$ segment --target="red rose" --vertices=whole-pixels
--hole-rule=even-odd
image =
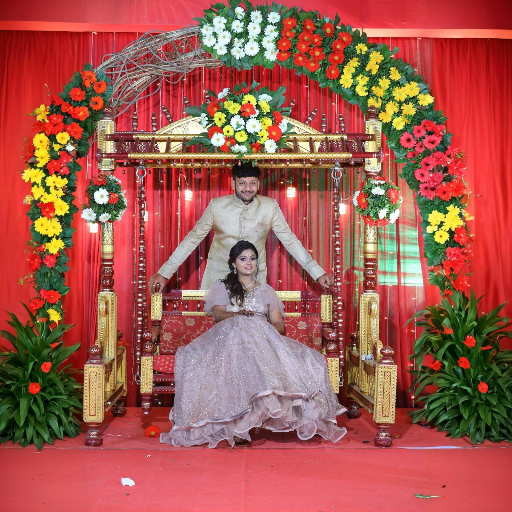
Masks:
[[[77,140],[82,138],[83,129],[78,123],[72,122],[66,128],[66,132],[72,137]]]
[[[481,381],[478,386],[478,390],[482,393],[487,393],[488,389],[488,385],[485,382]]]
[[[29,393],[30,393],[34,395],[38,394],[40,392],[41,388],[40,384],[36,382],[34,382],[29,384],[28,389]]]
[[[400,194],[399,190],[395,189],[388,189],[387,192],[387,194],[390,200],[391,204],[395,205],[396,204],[398,203],[400,198]]]
[[[155,437],[161,434],[161,430],[160,428],[156,426],[151,425],[145,429],[144,434],[145,436],[150,437]]]
[[[52,175],[56,173],[54,172],[59,172],[61,168],[61,165],[59,161],[54,159],[55,160],[51,160],[47,165],[47,168],[51,176]]]
[[[46,300],[47,303],[53,304],[57,303],[60,299],[61,298],[61,294],[54,290],[49,290],[41,289],[40,292],[41,297]]]
[[[360,208],[364,210],[368,207],[368,203],[367,196],[365,193],[362,192],[358,194],[357,198],[357,202]]]
[[[55,207],[53,203],[38,203],[37,205],[40,209],[43,216],[49,219],[55,216]]]
[[[282,136],[282,133],[280,128],[278,126],[272,125],[267,128],[269,138],[275,141],[279,141]]]
[[[73,101],[78,101],[76,102],[82,101],[85,97],[86,95],[84,90],[80,88],[72,88],[69,93],[70,96]]]
[[[467,276],[460,276],[452,282],[454,288],[459,291],[465,294],[469,291],[470,287],[469,283],[468,278]]]
[[[439,185],[435,192],[437,197],[444,201],[448,201],[452,198],[452,194],[450,188],[447,184],[443,183]]]
[[[31,312],[31,313],[35,315],[39,309],[43,307],[45,303],[45,301],[39,298],[36,297],[31,299],[28,307]]]
[[[468,359],[464,357],[460,357],[458,360],[458,366],[464,369],[469,369],[471,365]]]
[[[28,260],[29,264],[29,270],[31,273],[39,269],[41,265],[41,259],[39,255],[35,254],[31,254],[27,260]]]
[[[472,348],[476,345],[476,341],[474,337],[470,335],[467,335],[463,343],[467,346],[467,347]]]
[[[429,367],[435,371],[439,371],[441,369],[442,365],[442,364],[439,360],[435,360],[429,364]]]
[[[119,195],[115,193],[110,193],[109,200],[109,204],[116,204],[119,200]]]
[[[52,363],[50,362],[44,362],[41,366],[41,370],[45,373],[49,373],[51,369],[52,365]]]
[[[454,238],[454,240],[461,245],[465,245],[468,241],[467,232],[465,228],[466,227],[459,227],[455,229]]]
[[[44,265],[48,267],[48,268],[52,268],[56,265],[57,257],[56,255],[47,254],[43,260]]]

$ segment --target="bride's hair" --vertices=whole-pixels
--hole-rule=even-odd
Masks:
[[[238,277],[235,271],[234,263],[239,255],[246,250],[251,249],[258,259],[258,252],[255,246],[251,243],[247,241],[241,240],[234,245],[231,249],[229,255],[228,263],[230,271],[226,278],[222,280],[226,287],[230,299],[235,298],[236,303],[241,307],[243,305],[244,297],[244,289],[241,283],[239,282]]]

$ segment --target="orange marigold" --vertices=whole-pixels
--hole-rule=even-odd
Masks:
[[[89,70],[87,70],[80,72],[80,73],[82,77],[83,84],[87,87],[91,87],[93,83],[97,82],[97,78],[94,72]]]
[[[95,96],[91,98],[89,105],[91,106],[93,110],[99,110],[104,106],[104,102],[102,98],[99,96]]]
[[[161,429],[160,428],[156,426],[151,425],[145,429],[144,434],[145,436],[150,437],[155,437],[159,435],[161,433]]]
[[[107,85],[105,81],[100,81],[93,84],[94,91],[98,94],[100,94],[106,91],[107,87]]]

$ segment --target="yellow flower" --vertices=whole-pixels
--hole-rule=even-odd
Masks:
[[[345,75],[350,78],[351,78],[354,73],[356,68],[352,66],[348,65],[343,69],[343,75]]]
[[[249,103],[255,106],[256,106],[257,102],[256,98],[253,95],[249,94],[245,94],[242,100],[242,104]]]
[[[54,217],[50,219],[49,218],[48,223],[47,232],[48,236],[53,236],[61,234],[62,230],[62,227],[59,220],[55,217]]]
[[[356,77],[356,81],[359,85],[363,86],[367,84],[369,80],[369,77],[360,74]]]
[[[259,138],[259,142],[263,144],[268,138],[268,132],[266,129],[262,129],[258,134]]]
[[[61,319],[62,318],[59,312],[56,310],[52,308],[46,310],[49,316],[50,321],[58,323]]]
[[[352,86],[353,82],[353,79],[349,76],[344,74],[339,81],[339,82],[344,88],[348,88]]]
[[[379,52],[377,51],[373,51],[370,53],[369,60],[372,62],[374,62],[378,64],[384,60],[384,56]]]
[[[42,179],[45,175],[43,171],[39,169],[33,168],[28,168],[23,172],[22,177],[22,179],[26,182],[31,181],[29,182],[34,183],[41,184]]]
[[[37,162],[36,166],[40,168],[44,167],[49,161],[50,160],[50,156],[47,152],[37,157]]]
[[[428,220],[430,224],[434,226],[438,226],[441,222],[443,222],[445,218],[444,214],[436,210],[433,210],[429,215]]]
[[[49,112],[49,109],[45,104],[41,104],[40,107],[36,108],[33,113],[38,121],[42,121],[46,122],[47,120],[47,116]]]
[[[378,64],[370,61],[367,65],[366,68],[366,70],[371,72],[372,75],[376,75],[379,69],[379,68]]]
[[[473,216],[468,212],[465,209],[463,212],[464,218],[467,222],[468,221],[474,220],[474,216]]]
[[[382,77],[381,79],[380,77],[379,83],[380,87],[385,91],[389,86],[391,82],[390,81],[390,80],[384,77]]]
[[[380,98],[384,95],[384,91],[381,87],[377,86],[373,86],[372,89],[372,90],[375,95],[376,96]]]
[[[395,100],[400,101],[405,101],[407,98],[407,94],[404,88],[402,87],[395,87],[397,88],[393,89],[392,94]]]
[[[387,123],[391,121],[392,117],[392,113],[385,111],[387,112],[380,112],[379,114],[379,118],[382,122]]]
[[[359,59],[356,57],[354,57],[348,61],[347,66],[353,67],[355,69],[359,64]]]
[[[32,195],[33,195],[35,200],[38,200],[44,193],[44,189],[40,186],[34,185],[31,190]]]
[[[34,223],[34,227],[35,231],[45,236],[48,232],[48,221],[50,220],[43,216],[42,216],[37,219],[36,219]]]
[[[59,198],[63,196],[64,195],[64,191],[60,188],[50,187],[50,192],[49,194],[45,194],[46,199],[43,201],[46,202],[53,201],[53,199]]]
[[[360,43],[356,45],[356,48],[357,54],[364,54],[367,50],[368,49],[366,45],[362,43]]]
[[[33,143],[36,149],[37,148],[41,148],[48,149],[50,144],[49,138],[43,133],[37,133],[33,138]]]
[[[360,96],[366,96],[368,95],[368,91],[366,87],[364,85],[358,84],[355,89],[357,94]]]
[[[269,104],[265,101],[264,100],[260,100],[258,103],[263,113],[265,114],[269,112],[270,112],[270,108]]]
[[[241,130],[235,134],[235,140],[241,143],[246,141],[248,137],[247,133],[243,130]]]
[[[386,105],[386,112],[390,113],[391,115],[398,112],[398,107],[396,103],[392,101],[389,101]]]
[[[437,243],[444,244],[449,239],[449,235],[446,231],[440,230],[439,230],[435,233],[434,238],[434,239]]]
[[[415,114],[416,110],[416,109],[411,102],[407,103],[402,106],[402,111],[404,115],[412,116]]]
[[[390,76],[391,80],[397,81],[398,80],[401,78],[401,74],[398,71],[396,67],[391,67],[390,70]]]
[[[395,129],[400,130],[405,126],[405,121],[403,117],[395,117],[393,120],[392,124]]]
[[[449,205],[447,208],[448,211],[448,215],[457,216],[459,215],[461,211],[460,208],[453,205]]]
[[[226,119],[226,115],[223,113],[219,111],[215,113],[213,118],[216,125],[220,127],[222,127],[225,123]]]
[[[59,151],[61,150],[63,146],[61,144],[53,143],[52,146],[53,150],[58,152]]]
[[[29,205],[33,202],[34,198],[30,195],[26,195],[23,201],[24,204],[28,204]]]
[[[64,145],[65,144],[70,140],[70,135],[66,132],[61,132],[56,135],[57,142]]]
[[[419,87],[418,83],[413,81],[406,84],[404,86],[406,93],[409,97],[413,97],[419,94]]]
[[[62,216],[69,212],[69,206],[66,202],[59,198],[56,198],[52,201],[55,207],[55,214],[58,216]]]
[[[265,117],[261,119],[260,123],[262,127],[264,130],[273,124],[272,120],[270,118],[266,117]]]
[[[45,244],[46,246],[46,250],[51,254],[55,254],[59,252],[63,247],[64,249],[64,242],[60,239],[58,239],[54,237],[50,242]]]
[[[418,103],[422,106],[426,106],[432,103],[433,103],[434,99],[430,94],[418,94]]]
[[[224,103],[224,107],[228,110],[229,113],[233,115],[237,114],[240,110],[241,106],[239,103],[236,103],[231,101],[227,101]]]
[[[223,128],[223,132],[226,137],[231,137],[234,133],[234,129],[229,125],[227,125]]]
[[[372,97],[368,99],[368,106],[375,106],[379,110],[382,104],[382,100],[380,98]]]
[[[45,183],[47,187],[63,188],[68,183],[67,179],[62,177],[55,174],[51,176],[50,176],[45,179]]]
[[[427,226],[426,231],[428,233],[432,233],[436,231],[436,227],[432,225],[428,225],[430,226]]]

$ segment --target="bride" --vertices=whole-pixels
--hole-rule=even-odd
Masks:
[[[296,431],[299,438],[305,441],[317,434],[335,443],[346,434],[346,429],[337,426],[335,417],[347,411],[338,402],[329,380],[326,363],[323,355],[296,341],[284,336],[284,306],[270,285],[262,285],[252,279],[257,271],[258,252],[251,242],[240,241],[230,250],[229,261],[230,273],[211,287],[205,298],[204,312],[212,312],[218,323],[186,346],[178,348],[175,361],[175,400],[170,416],[173,426],[170,432],[161,434],[161,442],[179,446],[191,446],[207,443],[211,449],[224,439],[232,446],[251,443],[249,432],[254,426],[277,432]]]

